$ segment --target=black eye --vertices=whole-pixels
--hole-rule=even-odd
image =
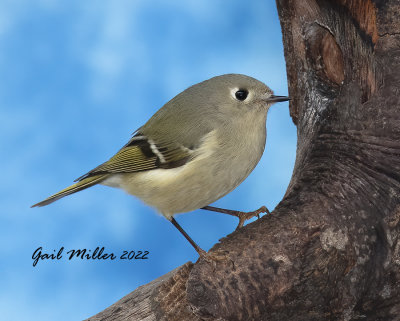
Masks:
[[[239,101],[243,101],[247,98],[248,94],[248,91],[243,89],[238,89],[240,90],[236,91],[235,95],[236,99],[241,100]]]

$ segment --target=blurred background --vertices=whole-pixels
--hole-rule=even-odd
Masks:
[[[3,320],[79,320],[92,316],[140,286],[189,261],[196,261],[198,256],[190,245],[170,223],[138,200],[116,189],[97,186],[61,200],[47,207],[30,209],[31,205],[71,184],[73,180],[112,156],[151,115],[172,97],[193,84],[223,73],[243,73],[265,82],[279,95],[287,95],[287,85],[280,26],[274,1],[208,0],[163,1],[159,0],[115,1],[0,0],[0,140],[2,179],[0,190],[0,308]],[[254,210],[265,204],[271,211],[283,197],[290,179],[295,159],[296,129],[290,118],[287,103],[273,105],[269,112],[266,152],[256,169],[242,185],[213,205],[238,210]],[[188,214],[178,215],[177,220],[195,241],[206,250],[235,229],[238,219],[226,215],[199,210]],[[41,261],[33,268],[32,253],[40,246],[49,254],[59,250],[105,248],[105,252],[120,255],[125,250],[149,250],[148,260],[68,261],[66,255],[60,260]]]

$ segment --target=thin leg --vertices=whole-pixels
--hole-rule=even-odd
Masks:
[[[269,210],[264,206],[261,207],[257,210],[250,212],[243,212],[234,210],[224,209],[210,206],[206,206],[202,208],[201,209],[227,214],[238,217],[239,219],[239,223],[236,229],[238,229],[243,226],[244,222],[247,220],[252,218],[256,216],[259,218],[260,213],[265,213],[270,214]]]
[[[173,217],[172,217],[170,221],[180,232],[189,242],[195,249],[201,257],[205,257],[206,256],[206,252],[199,247],[190,237],[183,229]]]

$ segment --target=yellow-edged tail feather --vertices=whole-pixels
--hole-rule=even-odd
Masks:
[[[52,203],[57,200],[66,196],[77,192],[90,187],[99,183],[108,177],[107,173],[101,175],[97,175],[88,177],[83,179],[75,184],[72,185],[49,197],[42,201],[31,206],[32,207],[40,207],[45,206]]]

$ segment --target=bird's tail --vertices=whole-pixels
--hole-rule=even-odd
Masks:
[[[52,203],[57,200],[66,196],[77,192],[97,184],[106,179],[108,175],[97,175],[95,176],[91,176],[83,179],[75,184],[72,185],[49,197],[42,201],[31,206],[32,207],[40,207],[45,206]]]

